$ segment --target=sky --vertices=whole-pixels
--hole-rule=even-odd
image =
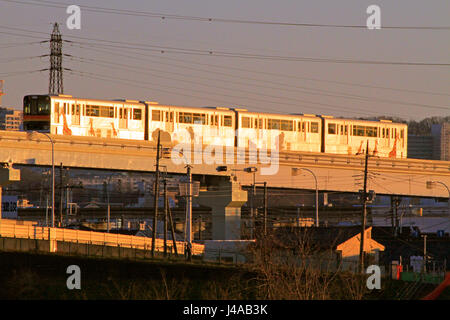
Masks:
[[[254,111],[277,113],[308,113],[347,117],[393,116],[409,120],[418,120],[431,116],[450,116],[450,2],[446,0],[421,1],[417,0],[342,0],[338,1],[262,0],[192,0],[136,1],[98,0],[71,2],[64,0],[0,0],[0,79],[5,80],[2,106],[21,109],[24,94],[48,94],[49,70],[49,57],[49,45],[48,40],[55,22],[59,23],[63,39],[71,42],[63,42],[63,65],[64,93],[83,98],[148,100],[170,105],[239,107]],[[373,3],[381,8],[381,30],[370,30],[365,27],[368,16],[365,9]],[[66,7],[72,4],[81,6],[81,29],[68,30]],[[264,23],[239,23],[234,20],[290,23],[295,25]],[[105,8],[119,9],[118,14],[105,13]],[[300,24],[331,25],[335,27],[304,26]],[[212,18],[212,21],[192,19],[186,17]],[[447,27],[442,29],[421,29],[417,27]],[[368,64],[363,61],[375,61],[384,63]],[[173,15],[183,16],[183,19],[172,19]],[[337,27],[356,25],[360,28]],[[335,63],[344,60],[353,63]]]

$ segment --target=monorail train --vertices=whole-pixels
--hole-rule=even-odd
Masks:
[[[382,157],[407,158],[407,124],[393,123],[388,120],[372,121],[336,118],[329,116],[305,114],[291,114],[287,115],[255,112],[250,112],[244,109],[233,108],[207,107],[198,108],[164,105],[154,102],[130,100],[98,100],[75,98],[68,95],[26,95],[24,99],[23,109],[24,113],[24,129],[66,135],[142,140],[155,140],[159,130],[163,141],[174,143],[183,143],[194,140],[204,145],[218,145],[226,147],[263,148],[271,149],[278,147],[278,151],[301,151],[340,154],[361,154],[369,140],[369,153]]]

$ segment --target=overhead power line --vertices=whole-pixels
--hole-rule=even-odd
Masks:
[[[204,17],[151,12],[109,8],[83,5],[79,5],[84,11],[91,12],[109,14],[132,16],[136,17],[155,18],[163,20],[180,20],[201,22],[216,23],[246,24],[272,26],[297,27],[320,28],[333,28],[356,29],[367,29],[367,26],[363,25],[339,24],[302,23],[283,21],[268,21],[256,20],[234,19],[226,18]],[[65,8],[73,3],[63,3],[51,1],[36,0],[32,1],[0,0],[4,2],[28,5],[59,8]],[[450,26],[383,26],[383,29],[408,30],[450,30]]]
[[[288,56],[279,56],[230,52],[209,50],[193,49],[145,44],[133,43],[108,40],[73,36],[69,36],[69,38],[75,38],[92,41],[105,43],[104,46],[115,48],[121,48],[138,50],[151,51],[162,53],[169,53],[193,55],[211,56],[233,58],[280,61],[303,62],[328,63],[351,64],[385,65],[412,66],[437,66],[446,67],[450,66],[450,63],[445,63],[401,61],[381,61],[369,60],[347,59],[323,58],[302,57]]]
[[[49,69],[40,69],[40,70],[22,71],[8,72],[0,73],[1,76],[13,76],[25,74],[37,73],[38,72],[46,71]]]
[[[104,43],[104,46],[115,48],[122,48],[149,51],[154,51],[162,53],[184,54],[191,55],[211,56],[233,58],[279,61],[304,62],[327,63],[352,64],[385,65],[412,66],[435,66],[446,67],[450,66],[450,63],[428,62],[400,61],[384,61],[352,59],[322,58],[287,56],[266,55],[245,53],[208,50],[174,47],[156,45],[148,44],[117,41],[85,37],[70,35],[65,38],[70,38],[91,41],[98,43]],[[18,28],[14,28],[5,26],[0,26],[0,28],[34,33],[45,34],[45,33]]]
[[[191,76],[188,80],[182,80],[166,76],[166,73],[178,75],[181,73],[173,72],[169,72],[162,70],[140,66],[136,66],[118,63],[98,59],[86,58],[80,58],[67,55],[72,59],[85,63],[92,63],[100,66],[120,68],[127,70],[132,70],[132,73],[151,74],[143,70],[148,70],[154,72],[159,72],[163,74],[158,76],[159,78],[163,78],[171,80],[187,82],[186,81],[204,86],[228,90],[239,91],[248,94],[252,94],[264,97],[275,98],[285,100],[290,100],[295,102],[311,104],[319,104],[319,103],[286,97],[285,96],[281,97],[258,92],[239,89],[231,89],[213,85],[210,82],[206,84],[193,80]],[[336,92],[326,93],[329,91],[323,90],[319,90],[319,92],[304,91],[298,90],[296,92],[324,96],[337,97],[349,99],[354,99],[366,102],[381,102],[409,106],[421,107],[439,109],[450,110],[450,107],[427,105],[384,99],[354,95],[332,94]],[[355,111],[355,108],[350,108],[335,106],[336,109],[350,111]],[[277,88],[265,86],[254,85],[254,87],[262,87],[266,89],[279,90],[283,88]],[[244,85],[246,83],[238,83],[231,81],[227,81],[233,85],[240,84]],[[217,80],[212,78],[205,78],[208,80]],[[189,76],[181,74],[184,78]],[[287,105],[294,105],[291,103],[287,103]],[[200,79],[203,77],[195,77]],[[363,109],[356,109],[361,111]]]
[[[130,58],[136,60],[148,61],[148,58],[158,58],[158,64],[180,67],[185,69],[230,77],[273,84],[283,86],[278,90],[289,91],[293,91],[285,88],[289,87],[297,89],[302,89],[313,90],[318,92],[322,92],[322,90],[315,88],[298,86],[286,83],[281,83],[270,80],[253,78],[246,76],[241,76],[236,73],[227,73],[211,70],[211,68],[224,69],[228,71],[236,71],[257,74],[266,75],[272,77],[278,77],[296,80],[303,80],[324,83],[329,83],[347,86],[386,90],[393,91],[413,93],[443,96],[450,96],[450,94],[417,90],[394,88],[378,86],[367,84],[355,83],[332,80],[305,77],[290,75],[285,73],[281,74],[271,72],[252,70],[250,69],[219,65],[208,63],[193,61],[177,58],[151,54],[139,52],[129,51],[126,48],[112,51],[104,49],[102,45],[91,44],[87,45],[74,42],[70,42],[73,46],[75,44],[81,48],[111,55]],[[189,66],[181,64],[175,64],[172,62],[161,62],[161,59],[189,64]],[[207,69],[203,69],[191,66],[194,65],[192,64],[209,67]],[[129,54],[123,54],[120,50],[124,50]],[[149,60],[155,61],[154,59]]]

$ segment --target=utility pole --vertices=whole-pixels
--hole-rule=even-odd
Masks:
[[[369,150],[368,152],[369,145],[369,141],[367,141],[365,160],[364,178],[364,182],[362,198],[362,207],[361,230],[360,250],[359,263],[360,274],[364,272],[364,245],[365,233],[366,221],[367,199],[367,182],[368,170],[368,166]]]
[[[53,27],[53,31],[51,35],[50,46],[50,66],[49,73],[50,71],[49,80],[49,94],[62,94],[64,90],[63,89],[62,61],[62,38],[59,29],[58,23],[55,23]]]
[[[60,217],[59,226],[62,227],[63,215],[63,165],[61,161],[60,166]]]
[[[173,221],[170,207],[170,203],[168,201],[167,206],[168,210],[171,229],[171,231],[173,243],[175,254],[178,255],[176,240],[175,230],[174,229],[174,225]]]
[[[157,150],[156,164],[155,181],[154,203],[154,210],[153,227],[152,248],[152,257],[154,257],[155,252],[156,240],[157,224],[157,220],[159,201],[159,172],[160,150],[160,131],[158,131]]]
[[[252,189],[251,204],[251,208],[250,231],[251,231],[250,235],[250,239],[253,239],[254,235],[253,236],[254,230],[254,222],[257,210],[255,209],[256,205],[256,179],[255,175],[256,173],[256,169],[253,173],[253,182]]]
[[[187,219],[186,223],[187,223],[186,229],[187,243],[187,257],[188,261],[192,261],[192,250],[191,252],[192,246],[192,179],[191,166],[187,164],[187,174],[188,182],[187,187],[186,208],[186,215]]]
[[[108,182],[106,186],[107,204],[107,233],[111,232],[110,231],[110,203],[109,186],[111,178],[111,176],[108,178]]]
[[[199,240],[202,240],[202,215],[200,215],[199,218],[200,222],[199,220]]]
[[[424,273],[426,273],[427,269],[427,235],[422,235],[422,236],[424,239],[424,250],[423,267]]]
[[[394,225],[393,226],[394,232],[394,236],[397,237],[399,233],[399,217],[398,210],[400,203],[400,198],[399,200],[398,196],[393,196],[392,198],[391,196],[391,201],[393,201],[393,221]]]
[[[263,219],[264,219],[263,225],[264,231],[264,235],[267,235],[267,221],[268,203],[268,199],[267,186],[267,182],[264,182],[264,215]]]
[[[167,227],[168,209],[168,204],[167,185],[167,181],[168,180],[164,179],[164,255],[166,258],[167,254]]]

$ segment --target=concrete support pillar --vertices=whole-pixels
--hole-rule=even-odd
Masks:
[[[213,240],[241,240],[241,208],[243,204],[247,202],[247,191],[242,190],[241,185],[237,182],[232,180],[223,183],[207,191],[201,191],[197,200],[202,205],[212,207],[212,236]]]
[[[2,187],[7,184],[16,181],[20,181],[20,170],[16,169],[14,169],[9,165],[5,167],[0,167],[0,220],[2,217]]]
[[[327,207],[328,205],[328,194],[327,192],[323,192],[323,207]]]
[[[50,252],[56,252],[57,250],[56,230],[56,229],[57,228],[49,228],[49,244]]]

